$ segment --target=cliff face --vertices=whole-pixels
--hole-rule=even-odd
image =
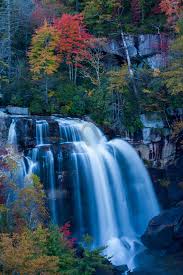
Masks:
[[[144,161],[149,170],[160,202],[163,207],[168,207],[175,204],[183,199],[183,157],[182,140],[183,136],[180,131],[180,136],[177,140],[172,139],[172,131],[169,127],[165,118],[163,118],[159,113],[141,114],[141,121],[143,125],[142,132],[133,137],[124,137],[128,142],[132,144]],[[1,114],[0,119],[0,139],[1,143],[8,140],[8,133],[12,119],[12,118],[16,119],[16,129],[18,148],[20,151],[24,151],[26,155],[32,147],[33,149],[36,144],[36,119],[44,119],[49,123],[50,135],[50,141],[55,153],[59,150],[58,146],[62,146],[63,157],[67,160],[67,156],[70,149],[70,144],[66,145],[59,145],[58,141],[59,133],[59,126],[52,117],[21,116],[10,116]],[[173,110],[169,110],[169,119],[176,121],[180,120],[183,116],[183,109]],[[58,173],[58,181],[65,179],[64,181],[67,182],[69,176],[66,168],[61,175]],[[67,161],[65,161],[65,166],[67,166]]]
[[[176,139],[173,137],[173,133],[167,122],[167,118],[162,116],[158,113],[149,113],[151,114],[141,115],[141,121],[143,125],[141,136],[131,139],[130,141],[136,149],[148,168],[150,173],[160,201],[162,206],[166,207],[174,205],[178,202],[183,199],[183,188],[182,184],[183,180],[183,149],[182,145],[183,135],[183,130],[180,129],[180,131]],[[176,110],[167,110],[169,122],[170,121],[173,123],[180,121],[183,117],[183,109],[178,109]]]
[[[169,57],[168,56],[168,48],[171,42],[171,38],[168,35],[164,34],[142,34],[140,35],[125,35],[126,41],[131,59],[133,59],[140,62],[141,61],[145,62],[152,68],[158,68],[162,67],[166,65]],[[108,41],[108,42],[103,49],[104,52],[110,55],[112,55],[118,57],[118,59],[125,59],[125,53],[123,45],[122,47],[122,42],[120,38],[118,39],[112,39]]]

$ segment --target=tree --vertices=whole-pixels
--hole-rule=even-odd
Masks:
[[[88,49],[90,57],[85,63],[82,67],[81,73],[84,78],[88,78],[94,86],[100,89],[101,85],[102,77],[104,76],[105,70],[103,62],[104,57],[103,48],[106,44],[106,39],[102,38],[94,38],[90,40],[90,46]]]
[[[119,0],[86,0],[85,3],[84,13],[87,25],[91,31],[96,33],[101,36],[108,34],[113,34],[114,30],[116,32],[117,27],[119,27],[118,24],[119,20],[118,19],[119,12],[117,11],[122,8],[123,8],[123,1]]]
[[[112,96],[112,106],[111,110],[112,114],[112,124],[114,128],[117,128],[122,129],[124,124],[124,109],[126,102],[125,93],[126,95],[129,91],[128,86],[128,69],[126,64],[125,66],[116,71],[111,71],[108,73],[109,79],[109,84],[108,89],[110,92]]]
[[[126,39],[126,37],[123,31],[122,26],[121,28],[121,36],[123,44],[124,50],[125,50],[126,58],[128,66],[128,70],[129,74],[132,84],[135,97],[138,99],[138,92],[136,83],[135,79],[135,75],[132,64],[129,50]]]
[[[165,13],[167,17],[168,23],[174,26],[175,26],[176,21],[179,19],[182,14],[183,10],[182,0],[161,0],[160,5],[161,10]]]
[[[13,209],[13,214],[17,219],[20,222],[24,223],[27,228],[32,229],[36,228],[40,225],[44,225],[47,217],[48,219],[48,214],[47,210],[45,206],[46,196],[41,183],[40,182],[39,178],[35,175],[31,175],[31,178],[28,179],[29,183],[28,186],[27,186],[22,189],[20,189],[17,195],[17,198],[14,203],[12,207]],[[16,224],[17,227],[20,224]]]
[[[71,233],[69,229],[70,227],[68,223],[59,230],[57,227],[53,226],[49,229],[49,234],[47,238],[47,248],[48,254],[59,258],[59,270],[60,274],[66,274],[64,275],[71,274],[78,275],[82,274],[89,275],[95,274],[97,268],[109,270],[111,268],[104,257],[102,255],[104,252],[104,248],[96,249],[91,250],[91,238],[85,238],[85,250],[77,244],[77,252],[73,245],[73,240],[74,239],[70,238]],[[90,243],[86,241],[86,239],[90,239]],[[79,257],[77,254],[79,251]]]
[[[81,67],[82,62],[85,61],[90,58],[90,55],[88,50],[89,44],[89,40],[91,39],[91,35],[87,32],[86,27],[84,23],[84,18],[81,14],[71,15],[67,14],[63,14],[63,15],[60,19],[56,19],[54,23],[54,26],[59,33],[58,49],[62,59],[63,62],[64,60],[69,67],[69,78],[75,83],[76,83],[77,75],[77,71],[79,67]]]
[[[31,72],[33,73],[34,79],[38,79],[43,78],[45,82],[45,95],[44,95],[46,106],[48,103],[48,77],[57,71],[57,70],[59,66],[60,58],[56,51],[57,45],[58,47],[59,38],[58,34],[54,27],[51,26],[45,21],[43,26],[37,29],[35,34],[32,39],[32,41],[29,53],[28,53]]]
[[[172,58],[169,64],[169,65],[163,73],[162,71],[162,76],[164,79],[164,81],[168,90],[170,94],[175,95],[182,95],[183,91],[183,35],[182,35],[178,37],[172,46]]]
[[[21,32],[26,32],[28,27],[27,21],[28,23],[32,11],[31,6],[32,0],[2,0],[0,4],[1,4],[0,9],[0,41],[1,39],[0,48],[0,76],[6,73],[7,79],[8,77],[9,82],[15,74],[14,65],[17,53],[15,53],[14,44],[14,37],[18,30]],[[6,66],[3,65],[6,64]]]
[[[47,233],[45,228],[43,234],[40,235],[40,230],[39,228],[34,232],[24,229],[20,234],[14,233],[10,235],[8,234],[1,234],[0,237],[1,242],[0,243],[0,261],[4,272],[11,273],[21,273],[34,274],[49,274],[57,274],[58,268],[58,257],[53,256],[49,256],[45,254],[45,249],[44,249],[47,237]]]

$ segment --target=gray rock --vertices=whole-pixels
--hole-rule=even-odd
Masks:
[[[170,37],[163,35],[153,34],[133,35],[126,34],[125,37],[129,52],[131,58],[141,57],[143,59],[153,68],[159,68],[165,66],[167,61],[168,56],[166,54],[166,58],[165,59],[165,54],[162,50],[162,40],[164,45],[168,47],[169,44],[171,40]],[[103,48],[104,52],[110,54],[119,56],[123,58],[127,58],[126,57],[124,49],[122,42],[120,38],[116,39],[109,40]]]
[[[182,249],[183,247],[183,202],[182,202],[175,207],[162,212],[157,216],[152,219],[149,224],[147,229],[141,238],[142,241],[144,245],[150,249],[155,250],[164,250],[168,253],[171,253],[176,252]]]
[[[28,108],[16,107],[8,106],[6,109],[9,114],[14,115],[21,115],[25,116],[29,115],[29,110]]]

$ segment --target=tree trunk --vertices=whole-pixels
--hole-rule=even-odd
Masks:
[[[71,82],[71,65],[70,64],[68,65],[69,69],[69,79]]]
[[[78,83],[77,82],[77,71],[78,69],[76,65],[75,64],[74,73],[74,84]]]
[[[134,93],[137,98],[138,96],[138,92],[135,81],[134,72],[133,70],[131,61],[129,52],[125,36],[122,30],[121,31],[121,35],[124,47],[127,60],[128,67],[130,78],[132,82]]]

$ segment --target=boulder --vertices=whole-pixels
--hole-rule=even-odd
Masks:
[[[16,107],[15,107],[10,106],[6,107],[7,112],[12,115],[19,115],[28,116],[29,114],[29,110],[28,108]]]
[[[179,251],[183,248],[183,202],[180,202],[177,206],[164,211],[157,216],[152,219],[149,224],[147,229],[141,238],[142,241],[145,246],[152,250],[163,250],[168,253],[173,253]]]

